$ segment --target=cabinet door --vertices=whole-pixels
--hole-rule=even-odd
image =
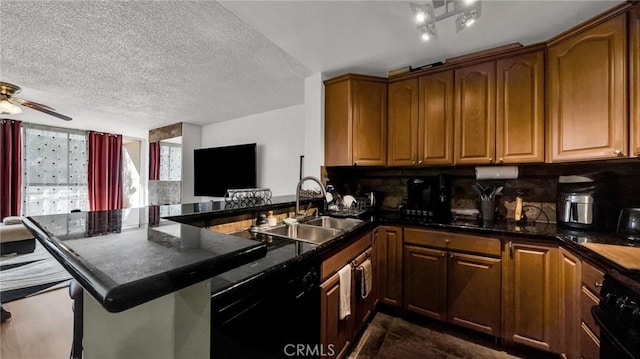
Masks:
[[[384,82],[357,80],[353,83],[352,95],[353,127],[353,157],[354,165],[385,166],[387,159],[387,90],[386,79]]]
[[[505,339],[517,343],[548,351],[556,350],[558,339],[558,254],[558,247],[512,242],[508,242],[503,257],[505,273],[505,301],[504,305],[505,327]]]
[[[376,284],[373,280],[376,276],[376,265],[372,258],[373,250],[369,249],[364,253],[357,257],[355,261],[357,266],[362,265],[367,258],[371,258],[372,282],[372,288],[366,298],[362,298],[361,291],[358,287],[363,279],[362,277],[362,272],[357,270],[353,272],[354,276],[353,281],[354,311],[353,315],[354,317],[354,337],[361,331],[370,317],[373,311],[375,303],[375,288]]]
[[[452,165],[454,160],[453,130],[454,124],[453,116],[454,112],[453,107],[454,83],[453,70],[420,77],[419,81],[418,142],[418,164],[439,165]]]
[[[541,50],[534,53],[504,59],[497,61],[497,101],[496,124],[496,155],[498,163],[521,163],[544,162],[544,54]]]
[[[404,270],[405,304],[406,309],[435,319],[446,320],[447,310],[447,264],[446,251],[414,246],[404,245]]]
[[[321,297],[321,345],[327,353],[334,353],[335,355],[329,357],[334,358],[340,358],[345,356],[348,347],[353,336],[353,316],[349,316],[341,321],[339,318],[340,292],[340,280],[339,275],[337,273],[322,283],[320,287]]]
[[[381,226],[376,229],[374,233],[377,250],[378,283],[379,297],[380,301],[387,304],[398,307],[402,306],[402,227],[397,227]]]
[[[450,253],[448,267],[448,320],[453,323],[462,326],[487,334],[500,337],[501,305],[501,259],[457,253]]]
[[[327,166],[349,166],[353,165],[352,141],[353,135],[352,131],[353,127],[350,109],[351,97],[351,81],[347,79],[338,79],[325,82],[325,147],[324,164]]]
[[[640,156],[640,4],[637,4],[630,14],[630,58],[630,97],[630,123],[631,127],[630,131],[630,147],[631,155]]]
[[[549,130],[548,158],[552,162],[614,158],[628,155],[627,122],[627,102],[626,13],[614,18],[549,47],[548,52],[548,90]]]
[[[495,155],[495,77],[495,61],[461,68],[455,71],[455,164],[489,164],[494,163]]]
[[[588,327],[583,323],[581,327],[580,334],[580,359],[597,359],[601,358],[600,353],[600,341]]]
[[[416,165],[417,151],[418,125],[418,79],[409,79],[402,81],[389,84],[388,89],[388,107],[389,111],[388,120],[388,166],[409,166]]]
[[[578,358],[579,356],[581,316],[580,303],[581,305],[581,261],[578,257],[561,247],[559,250],[560,263],[559,270],[559,280],[560,318],[559,322],[560,326],[559,351],[563,353],[569,358]]]

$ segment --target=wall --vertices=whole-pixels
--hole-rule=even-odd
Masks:
[[[319,73],[305,78],[305,117],[304,170],[303,175],[321,178],[320,168],[324,163],[324,91],[323,76]]]
[[[196,197],[194,194],[194,159],[193,157],[194,149],[202,148],[202,140],[203,128],[200,126],[187,123],[182,123],[182,199],[182,203],[193,203],[201,201],[201,197]]]
[[[273,196],[294,194],[300,171],[300,156],[305,154],[305,105],[297,105],[223,122],[216,123],[202,127],[201,148],[205,148],[257,142],[258,160],[258,186],[271,189]],[[203,197],[205,201],[211,198]]]

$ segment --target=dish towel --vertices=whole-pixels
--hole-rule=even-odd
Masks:
[[[370,259],[367,259],[361,264],[360,269],[362,276],[360,282],[361,286],[360,291],[360,295],[362,299],[366,299],[371,291],[372,285],[372,264]]]
[[[339,270],[340,290],[339,297],[340,295],[339,318],[341,321],[351,314],[351,266],[352,265],[348,264]]]

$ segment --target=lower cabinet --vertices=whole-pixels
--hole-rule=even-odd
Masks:
[[[501,282],[502,270],[499,239],[474,236],[438,231],[405,228],[404,263],[404,305],[407,310],[435,319],[445,321],[498,337],[501,332]]]
[[[432,318],[445,321],[447,317],[447,253],[446,251],[415,246],[404,245],[404,280],[405,308],[413,312]]]
[[[501,306],[501,274],[502,268],[500,259],[482,256],[459,253],[449,253],[448,264],[448,321],[452,323],[494,336],[500,336]]]
[[[503,307],[504,315],[504,336],[507,341],[528,346],[547,351],[558,351],[559,323],[558,266],[558,245],[552,245],[522,243],[515,241],[509,241],[506,245],[503,255],[504,269],[504,303]]]
[[[582,264],[580,258],[571,252],[561,247],[559,250],[559,284],[560,316],[559,323],[560,327],[559,348],[568,359],[579,358],[581,316],[580,306],[581,300],[581,270]]]
[[[403,259],[403,228],[394,226],[380,226],[375,229],[374,234],[376,245],[376,252],[378,272],[379,300],[383,303],[397,307],[402,307],[402,279],[403,271],[402,267]]]
[[[599,328],[596,324],[590,309],[599,304],[599,295],[604,277],[604,271],[588,262],[582,261],[582,275],[580,299],[581,322],[580,327],[580,342],[579,347],[580,357],[586,359],[595,359],[599,358],[600,342],[600,332]]]
[[[323,357],[334,358],[343,358],[359,332],[364,326],[373,311],[377,298],[378,289],[375,279],[377,275],[377,267],[372,233],[370,232],[359,237],[343,248],[323,259],[321,270],[322,281],[320,286],[321,302],[320,316],[321,320],[320,340]],[[351,314],[340,320],[340,296],[341,286],[339,270],[346,266],[350,266],[351,278],[350,299],[350,308]],[[371,260],[371,265],[372,288],[366,297],[362,298],[360,287],[363,272],[358,269],[367,260]]]

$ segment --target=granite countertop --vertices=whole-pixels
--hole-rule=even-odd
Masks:
[[[258,241],[213,232],[205,229],[160,218],[157,206],[109,211],[83,212],[54,215],[32,216],[25,219],[25,224],[36,236],[39,241],[88,292],[109,312],[119,312],[197,283],[218,274],[265,256],[267,251],[266,245]]]

